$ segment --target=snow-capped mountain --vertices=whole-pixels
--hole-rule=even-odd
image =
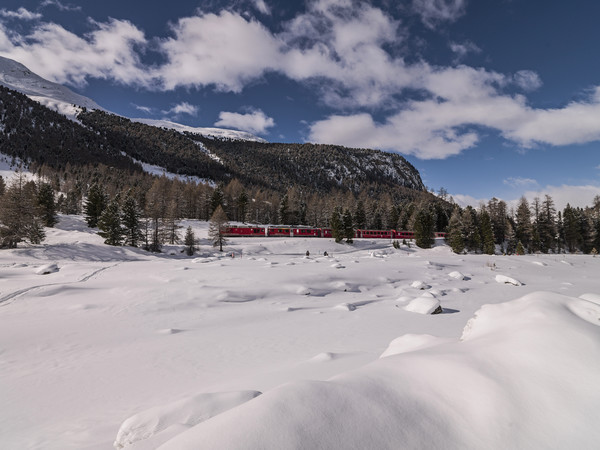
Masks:
[[[94,101],[84,96],[78,94],[64,86],[47,80],[30,71],[27,67],[11,59],[0,57],[0,84],[8,88],[22,93],[34,100],[51,109],[55,110],[73,120],[82,107],[93,109],[103,109]]]
[[[199,134],[210,137],[223,138],[237,140],[261,142],[268,142],[264,139],[256,136],[248,132],[226,129],[207,127],[192,127],[173,122],[166,120],[159,120],[139,118],[132,118],[132,122],[137,122],[157,127],[172,129],[181,132],[187,132],[195,134]]]
[[[0,56],[0,84],[8,88],[22,93],[43,105],[64,115],[71,120],[75,120],[82,107],[94,110],[107,111],[91,99],[76,93],[64,86],[45,79],[34,73],[22,64],[16,61]],[[260,142],[266,142],[265,140],[250,133],[241,131],[217,128],[191,127],[165,120],[139,119],[130,120],[154,126],[171,129],[181,132],[188,132],[208,136],[238,140],[244,140]]]

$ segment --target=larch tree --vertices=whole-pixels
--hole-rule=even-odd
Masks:
[[[226,229],[229,225],[228,222],[228,218],[224,210],[220,204],[216,209],[211,217],[209,227],[208,234],[214,247],[219,247],[219,251],[223,252],[223,246],[227,244],[227,240],[225,236]]]

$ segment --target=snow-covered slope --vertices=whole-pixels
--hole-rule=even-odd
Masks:
[[[516,256],[454,255],[444,244],[428,250],[404,246],[395,250],[389,241],[357,240],[351,247],[328,239],[290,238],[232,238],[221,255],[209,246],[206,222],[186,221],[200,239],[201,253],[187,258],[178,246],[167,246],[160,256],[132,248],[107,246],[79,217],[62,216],[44,244],[0,251],[0,447],[10,449],[79,450],[122,449],[290,449],[294,448],[395,449],[596,449],[600,440],[598,423],[600,363],[600,258],[584,255],[538,255]],[[444,313],[432,316],[403,308],[419,299],[438,299]],[[497,275],[519,279],[520,285],[497,282]]]
[[[22,64],[11,59],[0,56],[0,84],[8,88],[22,93],[28,96],[33,100],[74,120],[81,108],[105,110],[91,99],[76,93],[64,86],[47,80],[34,73]],[[180,132],[188,132],[221,138],[266,142],[265,140],[250,133],[241,131],[217,128],[191,127],[165,120],[156,120],[139,118],[130,120],[154,126],[162,127],[176,130]]]
[[[181,132],[187,132],[206,136],[229,139],[262,142],[267,142],[267,141],[250,133],[241,131],[208,127],[192,127],[165,120],[159,120],[139,118],[133,118],[132,121],[142,123],[153,126],[171,129]]]
[[[80,108],[77,107],[84,107],[90,109],[104,109],[92,100],[76,93],[64,86],[47,80],[37,75],[21,64],[13,60],[6,58],[0,56],[0,84],[8,88],[22,93],[28,96],[33,100],[70,118],[74,119]]]

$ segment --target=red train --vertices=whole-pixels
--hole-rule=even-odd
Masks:
[[[332,233],[331,229],[325,228],[278,226],[250,227],[233,226],[226,228],[225,236],[232,237],[303,237],[332,238]],[[354,233],[354,238],[379,239],[414,239],[414,232],[410,231],[382,230],[371,230],[357,229]],[[445,238],[447,233],[441,232],[435,232],[435,238]]]

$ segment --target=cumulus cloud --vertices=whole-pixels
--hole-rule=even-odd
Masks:
[[[414,11],[420,16],[423,23],[430,28],[434,28],[441,23],[446,22],[454,22],[465,13],[466,5],[466,0],[413,0],[412,5]]]
[[[172,26],[173,37],[161,41],[160,48],[167,60],[166,64],[160,68],[157,74],[162,81],[164,88],[173,89],[179,86],[198,87],[213,85],[217,90],[224,91],[240,92],[246,84],[259,78],[268,70],[274,69],[278,64],[277,57],[281,43],[261,24],[255,20],[245,18],[238,14],[222,10],[219,14],[204,14],[199,16],[183,18]]]
[[[29,35],[18,36],[10,32],[0,23],[0,55],[20,62],[39,75],[60,83],[67,83],[80,86],[86,84],[86,80],[90,77],[113,80],[120,83],[146,86],[150,85],[150,77],[147,70],[142,66],[136,47],[147,43],[142,31],[128,21],[111,19],[104,23],[93,23],[93,31],[81,37],[54,23],[43,23],[33,29]]]
[[[37,20],[42,18],[42,14],[32,12],[23,7],[19,7],[17,11],[13,11],[4,9],[0,9],[0,16],[6,18],[25,20]]]
[[[197,115],[199,110],[198,106],[192,105],[186,101],[181,103],[174,106],[170,109],[166,111],[163,111],[163,113],[168,114],[173,114],[177,116],[184,114],[195,116]]]
[[[275,125],[274,119],[265,115],[263,111],[259,110],[254,110],[247,113],[221,112],[219,115],[219,119],[214,125],[218,127],[232,128],[257,134],[265,134],[267,130]]]

